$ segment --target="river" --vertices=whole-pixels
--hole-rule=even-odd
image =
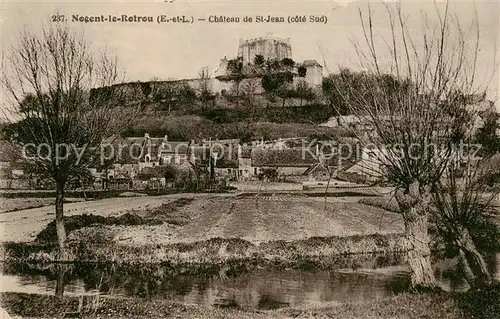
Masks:
[[[58,290],[66,295],[89,295],[97,294],[121,297],[157,298],[166,299],[186,304],[264,309],[270,309],[289,306],[300,306],[331,305],[349,302],[369,301],[388,297],[408,289],[409,278],[407,268],[403,265],[393,264],[375,268],[347,268],[332,270],[309,271],[288,269],[282,270],[255,269],[236,275],[227,275],[223,272],[205,276],[184,275],[168,266],[156,266],[120,268],[114,265],[80,264],[44,265],[12,265],[2,264],[1,291],[41,294],[54,294]],[[465,291],[468,287],[458,272],[456,260],[446,259],[434,262],[434,272],[441,288],[450,291]],[[488,259],[491,268],[495,273],[496,278],[500,280],[500,253]]]

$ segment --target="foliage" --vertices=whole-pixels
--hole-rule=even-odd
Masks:
[[[284,58],[281,60],[281,64],[286,67],[291,67],[295,66],[295,61],[289,58]]]
[[[265,180],[271,182],[273,182],[277,180],[278,178],[278,172],[276,168],[263,168],[259,174],[258,175],[259,180]]]
[[[279,60],[276,60],[268,59],[266,62],[265,66],[267,70],[267,72],[280,71],[282,70],[282,65]]]
[[[301,65],[300,67],[299,65],[297,72],[298,72],[298,76],[301,77],[305,77],[307,73],[307,68]]]
[[[138,84],[139,83],[141,90],[142,93],[145,98],[149,97],[149,96],[152,92],[152,87],[151,83],[147,82],[140,82],[139,80]]]
[[[43,156],[38,156],[33,148],[28,148],[28,153],[32,155],[27,161],[31,171],[41,174],[55,182],[63,184],[70,179],[86,175],[92,156],[90,148],[98,146],[105,134],[109,134],[112,122],[110,109],[116,106],[109,91],[101,95],[94,91],[93,106],[89,102],[88,90],[90,85],[112,83],[118,79],[117,61],[109,56],[96,57],[90,50],[89,43],[63,26],[53,27],[46,27],[42,36],[26,31],[21,37],[19,47],[15,48],[9,61],[12,68],[4,80],[8,90],[18,103],[18,115],[23,119],[11,126],[11,138],[22,145],[32,143],[36,146],[44,144],[49,146]],[[56,159],[56,149],[59,145],[71,146],[76,149],[64,149]],[[79,161],[74,151],[78,149],[84,153]],[[37,93],[24,95],[21,93],[30,90]],[[33,68],[33,66],[45,65],[45,68]],[[120,95],[119,91],[113,91],[113,96]],[[106,71],[107,75],[99,73]]]
[[[265,63],[265,57],[263,55],[259,54],[257,54],[254,58],[254,64],[259,66],[263,66]]]
[[[179,174],[179,171],[176,166],[171,165],[167,165],[165,166],[160,168],[166,181],[171,181],[176,180]]]
[[[293,83],[293,74],[290,72],[268,72],[262,77],[261,81],[262,87],[266,93],[269,100],[271,101],[277,96],[283,99],[283,107],[287,98],[293,97],[293,90],[291,87],[291,83]]]
[[[174,110],[178,102],[179,92],[176,86],[172,83],[167,82],[167,83],[158,84],[153,86],[153,102],[160,104],[159,110],[166,110],[170,113],[173,108]]]
[[[339,73],[329,75],[323,79],[322,85],[322,89],[330,107],[339,115],[348,115],[353,113],[353,109],[359,109],[365,106],[370,107],[380,99],[384,97],[394,100],[396,96],[403,93],[405,89],[409,89],[409,84],[407,79],[398,79],[395,75],[387,74],[378,74],[362,72],[354,72],[346,68],[342,68]]]
[[[299,98],[301,102],[300,101],[300,106],[302,106],[302,101],[305,100],[309,102],[315,99],[316,95],[312,88],[306,83],[302,81],[298,83],[296,88],[294,92],[294,97]]]
[[[229,71],[231,79],[235,82],[233,87],[235,93],[233,94],[236,98],[236,107],[239,107],[240,99],[240,85],[243,79],[244,79],[243,68],[243,59],[240,57],[228,61],[228,67],[227,67]]]
[[[159,221],[151,220],[146,220],[134,214],[126,213],[117,217],[112,216],[106,217],[97,215],[87,214],[71,216],[66,216],[64,219],[66,228],[68,232],[97,224],[102,225],[131,225],[154,224],[160,223]],[[55,223],[55,221],[51,221],[40,233],[37,234],[36,241],[48,243],[56,242],[57,237]]]
[[[236,81],[241,80],[243,77],[243,60],[240,58],[235,58],[237,59],[232,59],[228,61],[228,67],[227,67],[230,74]]]
[[[479,155],[487,155],[491,156],[500,152],[500,139],[497,135],[497,131],[500,127],[499,128],[498,121],[499,117],[497,113],[490,113],[483,116],[485,117],[484,124],[477,132],[475,138],[475,142],[480,144],[482,147]]]
[[[188,107],[192,105],[196,102],[197,96],[195,90],[188,85],[190,84],[184,83],[179,89],[179,94],[178,92],[179,98],[179,103],[184,106]]]

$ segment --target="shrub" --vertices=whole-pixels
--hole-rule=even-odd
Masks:
[[[64,222],[65,228],[68,233],[74,230],[97,224],[104,225],[131,225],[154,224],[158,224],[162,222],[152,219],[144,219],[134,214],[127,213],[117,217],[105,217],[96,215],[88,214],[69,216],[64,217]],[[37,236],[35,241],[47,243],[55,242],[57,240],[57,236],[55,224],[55,221],[51,221]]]

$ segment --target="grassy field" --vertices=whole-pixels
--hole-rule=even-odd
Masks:
[[[67,222],[69,246],[72,250],[68,260],[86,260],[129,263],[150,263],[167,262],[178,264],[192,263],[223,267],[219,264],[235,262],[241,265],[245,263],[265,265],[276,263],[283,267],[322,267],[331,263],[333,256],[345,254],[398,252],[404,250],[401,238],[403,223],[400,215],[377,208],[339,198],[329,197],[325,205],[324,198],[285,194],[260,194],[247,196],[224,195],[156,197],[154,204],[147,198],[121,199],[117,207],[110,208],[111,203],[117,204],[115,199],[92,202],[87,208],[99,209],[97,204],[102,203],[98,216],[88,216],[78,217],[77,210],[72,211]],[[21,245],[10,244],[4,245],[4,260],[54,260],[55,227],[51,223],[38,238],[45,240]],[[16,219],[9,225],[24,222],[19,230],[4,228],[9,236],[32,237],[19,232],[27,227],[44,229],[43,225],[26,212],[26,219]],[[128,214],[119,219],[117,209],[127,207]],[[50,254],[36,254],[37,249]]]
[[[400,215],[354,202],[347,202],[334,198],[328,198],[326,206],[323,198],[294,195],[259,195],[255,196],[209,197],[192,199],[184,198],[151,209],[135,212],[140,217],[146,219],[153,217],[164,222],[159,224],[125,225],[98,225],[73,231],[68,237],[73,248],[74,259],[131,263],[154,263],[167,262],[179,265],[200,264],[224,268],[223,264],[258,264],[263,266],[296,267],[301,268],[330,266],[333,256],[349,254],[398,252],[405,250],[401,238],[403,223]]]
[[[404,228],[402,219],[400,215],[377,208],[358,203],[348,203],[330,197],[326,206],[323,198],[313,198],[283,194],[285,195],[260,195],[251,197],[211,198],[198,198],[172,212],[168,208],[161,208],[155,213],[160,216],[163,209],[165,214],[173,214],[187,216],[189,221],[179,227],[173,227],[168,223],[145,227],[135,227],[122,230],[116,234],[117,238],[131,237],[124,244],[140,245],[144,243],[149,243],[152,239],[155,243],[164,244],[194,242],[215,238],[232,239],[237,238],[245,240],[257,245],[261,243],[280,240],[289,241],[306,239],[312,237],[344,236],[378,234],[402,233]]]
[[[425,319],[443,318],[454,319],[467,318],[460,309],[451,295],[447,294],[435,294],[413,295],[407,293],[383,300],[366,303],[349,303],[335,306],[307,308],[287,308],[275,310],[249,310],[228,308],[189,306],[158,299],[154,300],[109,298],[84,297],[79,307],[80,299],[76,297],[70,297],[58,298],[54,296],[46,296],[10,293],[1,294],[3,307],[11,314],[29,317],[59,317],[72,315],[78,317],[82,314],[87,318],[194,318],[297,318],[385,319],[389,318],[394,319]]]

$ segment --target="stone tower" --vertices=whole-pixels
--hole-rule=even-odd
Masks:
[[[265,59],[277,60],[281,60],[285,58],[292,58],[292,54],[290,40],[289,38],[285,39],[274,37],[269,34],[268,36],[244,40],[240,39],[238,50],[238,57],[242,58],[243,62],[243,65],[253,64],[254,59],[256,55],[263,55]]]

